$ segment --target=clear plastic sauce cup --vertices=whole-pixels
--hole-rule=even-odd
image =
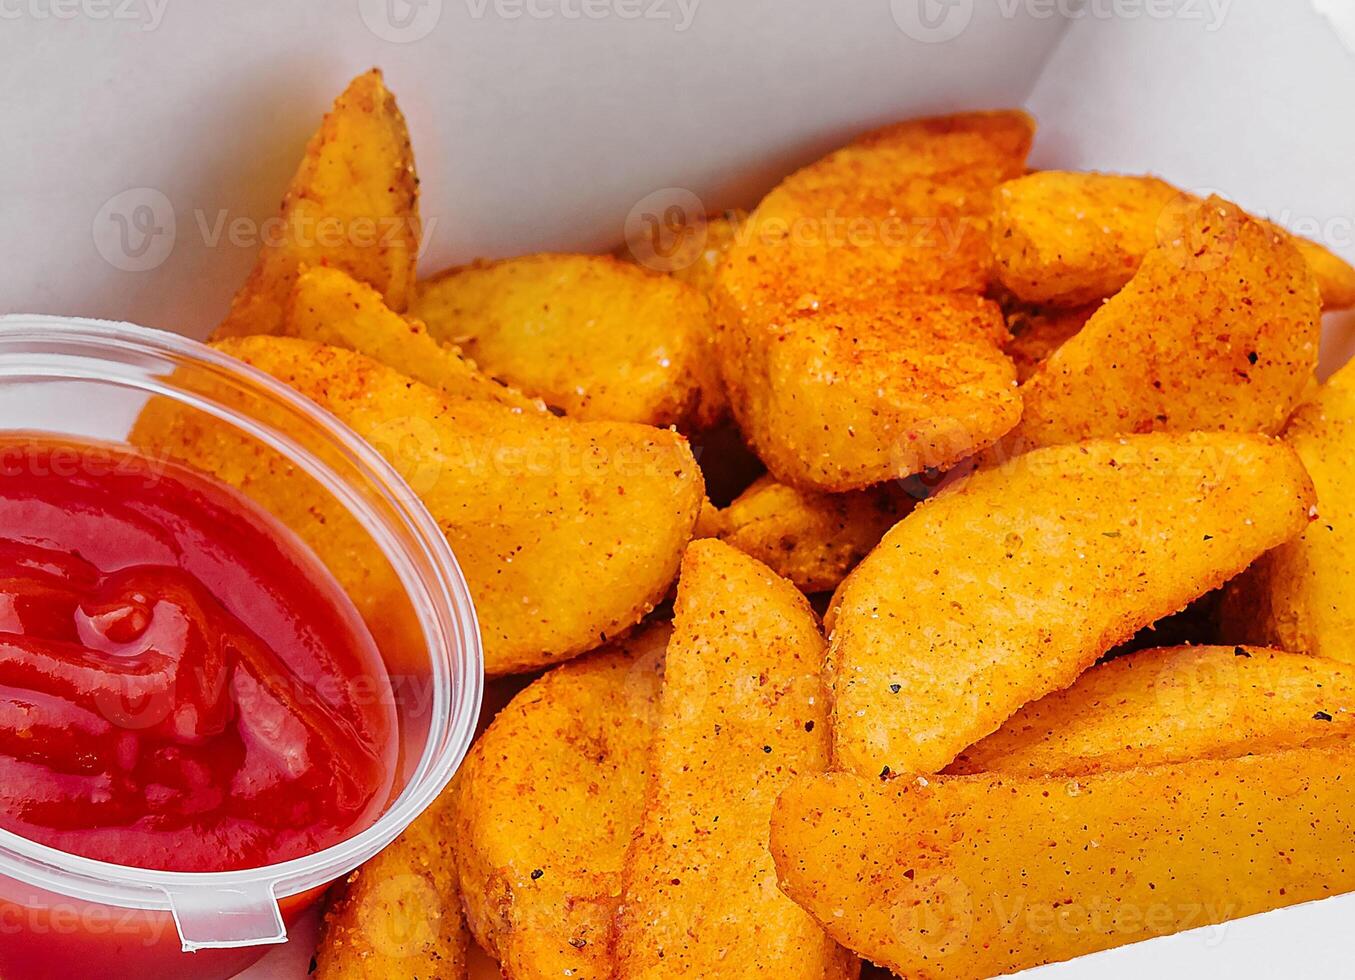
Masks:
[[[481,701],[483,661],[475,614],[464,578],[438,526],[408,486],[377,452],[339,421],[279,382],[204,345],[175,335],[120,323],[18,314],[0,318],[0,430],[133,444],[143,453],[189,464],[234,487],[302,539],[343,585],[374,636],[392,683],[399,738],[395,785],[386,808],[368,828],[315,854],[269,866],[224,872],[184,873],[122,866],[72,855],[0,830],[0,975],[7,980],[46,977],[221,978],[231,976],[287,938],[287,928],[335,881],[366,861],[398,836],[441,792],[470,745]]]

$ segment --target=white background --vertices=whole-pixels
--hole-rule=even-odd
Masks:
[[[1216,190],[1355,259],[1355,62],[1340,38],[1355,38],[1351,0],[1093,0],[1079,11],[1071,0],[927,0],[929,18],[919,18],[915,0],[675,0],[421,0],[245,0],[216,4],[181,0],[0,0],[0,312],[62,313],[125,319],[202,336],[221,315],[256,251],[247,235],[212,237],[222,222],[248,228],[271,216],[310,130],[350,76],[381,65],[410,122],[421,175],[428,241],[424,272],[471,258],[545,249],[601,249],[618,243],[630,207],[657,188],[686,187],[710,207],[752,203],[778,176],[869,125],[924,111],[1027,103],[1041,121],[1035,164],[1156,172],[1194,190]],[[1348,975],[1355,951],[1347,925],[1355,906],[1340,900],[1093,956],[1045,971],[1059,977]],[[149,205],[156,245],[137,259],[118,254],[113,213],[136,219],[138,205]],[[300,976],[310,953],[299,949],[273,956],[257,975]],[[1328,370],[1348,353],[1344,325],[1331,324],[1323,360]]]

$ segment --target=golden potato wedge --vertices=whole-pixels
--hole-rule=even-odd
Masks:
[[[844,494],[828,494],[795,489],[764,475],[722,511],[718,536],[727,543],[760,561],[805,593],[829,591],[876,545],[885,532],[906,514],[914,502],[899,489],[888,485]]]
[[[610,974],[609,950],[623,858],[639,819],[645,791],[665,645],[672,628],[666,622],[646,627],[618,646],[554,668],[515,697],[472,748],[453,785],[456,864],[471,932],[515,980],[573,977],[579,980],[605,980]]]
[[[1141,651],[1093,666],[1070,687],[1024,706],[997,731],[964,751],[945,772],[955,774],[998,772],[1031,775],[1058,773],[1076,775],[1209,758],[1217,759],[1290,747],[1336,734],[1355,734],[1355,668],[1328,659],[1258,647],[1228,646],[1185,646]]]
[[[737,240],[748,218],[747,212],[740,209],[733,209],[707,218],[702,235],[692,241],[686,252],[676,256],[670,275],[706,294],[714,287],[716,270],[730,248]]]
[[[1005,182],[997,188],[991,238],[997,277],[1003,286],[1027,303],[1073,306],[1095,303],[1114,294],[1131,279],[1146,255],[1159,244],[1158,218],[1167,207],[1180,203],[1183,193],[1169,183],[1151,176],[1132,177],[1094,173],[1039,171]]]
[[[998,469],[983,469],[916,508],[894,528],[840,586],[834,602],[829,662],[837,765],[863,775],[935,772],[949,764],[962,749],[995,730],[1025,703],[1068,686],[1105,651],[1227,580],[1261,554],[1302,531],[1313,500],[1312,485],[1292,449],[1260,435],[1192,433],[1179,435],[1155,434],[1037,450]]]
[[[638,622],[668,591],[704,500],[701,476],[684,438],[670,431],[623,423],[585,423],[475,400],[452,399],[360,354],[292,338],[249,337],[218,342],[219,349],[280,379],[335,414],[386,456],[423,500],[447,536],[468,581],[480,621],[488,672],[493,675],[529,670],[585,653]],[[172,454],[262,498],[323,557],[360,604],[381,606],[381,590],[367,587],[370,556],[334,530],[342,524],[318,502],[298,493],[295,472],[265,459],[230,431],[214,431],[172,412],[142,416],[136,444]]]
[[[385,980],[390,977],[431,978],[462,980],[467,977],[468,940],[454,870],[448,857],[452,841],[447,793],[443,795],[389,846],[349,876],[326,913],[315,961],[315,980]]]
[[[1146,254],[1175,235],[1177,215],[1200,199],[1155,177],[1043,170],[1007,181],[998,188],[991,237],[999,282],[1027,303],[1073,306],[1108,298],[1132,278]],[[1355,269],[1320,244],[1291,234],[1276,224],[1258,219],[1258,223],[1295,244],[1319,283],[1323,309],[1344,309],[1355,305]]]
[[[418,210],[418,185],[406,124],[378,69],[359,75],[336,101],[307,146],[304,157],[283,198],[279,227],[266,236],[257,264],[213,336],[223,338],[276,332],[300,266],[332,266],[377,289],[388,307],[398,313],[405,311],[412,293],[421,232]]]
[[[403,317],[386,307],[377,291],[336,268],[305,268],[299,273],[277,334],[360,352],[416,380],[439,389],[452,396],[486,400],[526,410],[544,411],[543,405],[485,375],[453,345],[437,342],[420,321]]]
[[[1289,243],[1230,204],[1213,198],[1184,212],[1181,234],[1147,254],[1133,280],[1092,314],[1083,327],[1039,365],[1020,389],[1024,407],[1020,423],[1001,443],[1006,452],[1103,436],[1152,431],[1224,430],[1278,432],[1304,394],[1316,364],[1321,323],[1317,286],[1304,260]]]
[[[718,269],[711,300],[719,330],[720,363],[731,407],[750,444],[782,483],[828,491],[857,489],[931,468],[948,466],[990,444],[1016,423],[1020,410],[1012,365],[999,349],[1008,337],[998,307],[980,296],[989,278],[987,223],[995,184],[1022,171],[1034,127],[1027,115],[1011,112],[972,114],[907,122],[872,133],[788,178],[761,202]]]
[[[1321,244],[1294,234],[1290,239],[1308,264],[1319,286],[1324,311],[1344,310],[1355,306],[1355,268]],[[1264,222],[1272,228],[1284,232],[1283,228],[1271,222]]]
[[[1008,314],[1007,321],[1011,339],[1003,349],[1015,366],[1018,382],[1024,383],[1053,352],[1078,333],[1100,306],[1100,302],[1066,309],[1052,308],[1030,308],[1018,310]]]
[[[721,542],[707,539],[692,543],[685,555],[679,582],[674,631],[667,650],[647,795],[640,824],[624,864],[622,901],[616,923],[614,975],[629,980],[664,977],[760,977],[817,979],[855,977],[855,959],[838,948],[804,912],[777,891],[765,831],[775,797],[796,773],[823,772],[828,762],[827,722],[820,679],[824,642],[806,599],[766,567]]]
[[[1297,411],[1282,438],[1297,451],[1316,485],[1318,517],[1300,537],[1265,555],[1229,586],[1221,610],[1224,636],[1242,642],[1272,643],[1291,650],[1355,663],[1355,366],[1352,362],[1333,375]]]
[[[958,294],[907,296],[889,304],[814,303],[754,329],[733,328],[721,335],[721,355],[731,403],[751,446],[781,483],[827,492],[845,492],[908,476],[930,468],[945,468],[984,449],[1017,424],[1021,409],[1013,365],[999,347],[1008,338],[999,307],[982,297]]]
[[[999,183],[1023,172],[1034,132],[1034,120],[1021,111],[967,113],[905,121],[875,130],[789,176],[760,202],[728,256],[776,266],[765,278],[749,278],[750,270],[742,270],[729,284],[748,286],[747,302],[791,304],[807,292],[826,298],[891,296],[911,292],[983,292],[992,272],[987,237],[993,192]]]
[[[707,301],[698,291],[670,277],[647,275],[643,270],[608,256],[542,254],[452,269],[419,284],[412,313],[426,322],[434,338],[461,346],[485,371],[575,418],[702,426],[714,421],[709,400],[720,396],[709,353],[712,331]]]
[[[668,274],[707,294],[713,286],[716,269],[730,247],[739,239],[748,219],[748,213],[741,209],[731,209],[706,215],[687,215],[679,204],[677,221],[627,228],[627,241],[611,253],[618,259],[635,264],[653,274]]]
[[[1202,760],[1075,777],[1006,775],[948,776],[880,781],[842,772],[799,779],[782,795],[773,813],[770,839],[782,888],[844,945],[908,978],[965,978],[997,975],[1355,889],[1355,863],[1348,844],[1355,829],[1355,797],[1349,787],[1355,744],[1346,737],[1313,745],[1227,760]]]
[[[725,518],[722,510],[706,499],[703,503],[693,535],[693,539],[719,537],[725,528]]]

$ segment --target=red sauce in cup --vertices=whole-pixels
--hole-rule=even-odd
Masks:
[[[117,447],[25,437],[0,440],[0,827],[63,851],[120,864],[170,871],[223,871],[264,865],[312,854],[369,826],[387,803],[395,767],[396,722],[389,678],[371,638],[350,600],[302,543],[240,494],[184,467]]]

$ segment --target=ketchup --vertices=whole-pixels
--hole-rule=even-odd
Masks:
[[[395,769],[395,715],[391,684],[372,639],[348,597],[299,540],[237,492],[187,468],[110,445],[12,437],[0,441],[0,827],[70,853],[126,865],[172,871],[220,871],[260,866],[306,855],[338,842],[373,823],[388,799]]]

